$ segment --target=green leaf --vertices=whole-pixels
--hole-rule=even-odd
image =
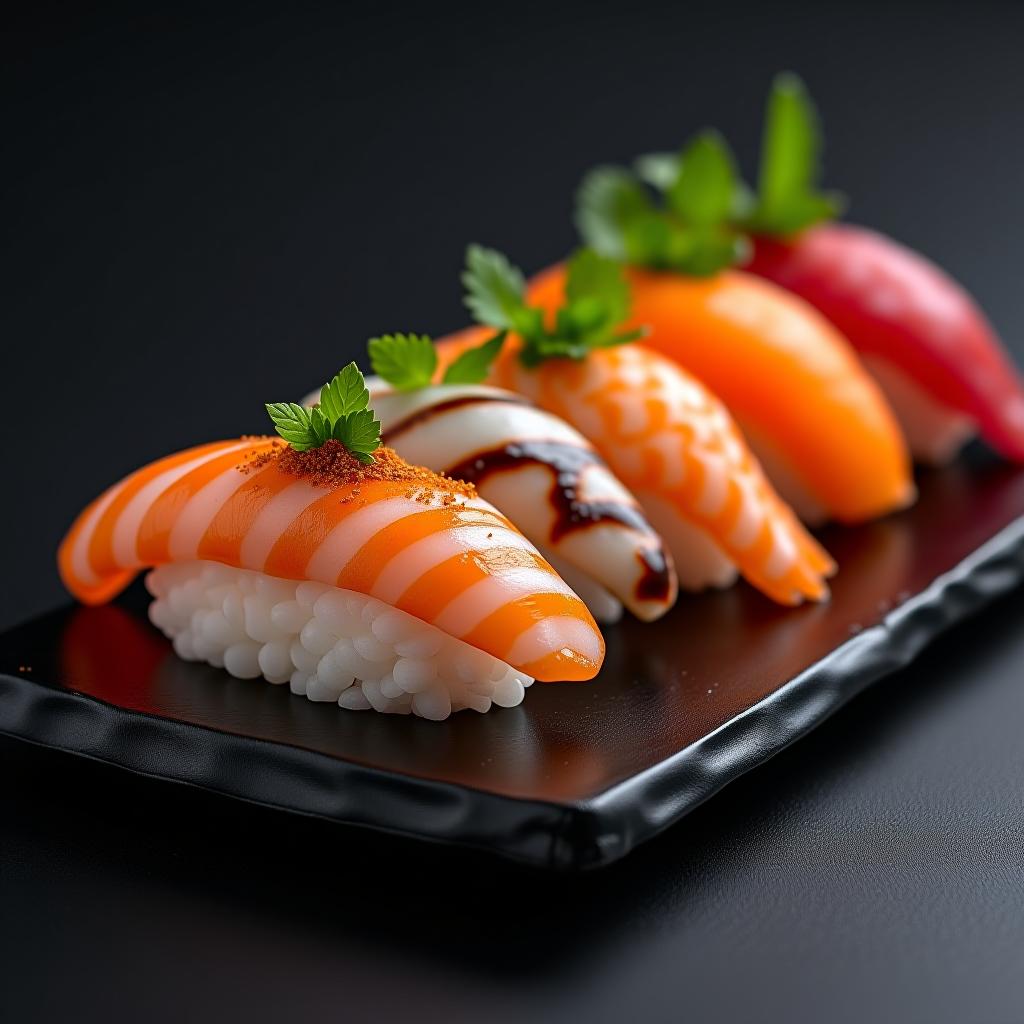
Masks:
[[[374,372],[400,391],[414,390],[428,386],[431,382],[437,365],[437,355],[431,340],[427,335],[403,334],[393,334],[370,339],[368,343],[369,356]]]
[[[657,215],[652,202],[639,181],[625,169],[612,167],[597,168],[586,175],[577,193],[576,217],[577,227],[584,242],[599,253],[612,259],[642,261],[644,254],[650,250],[649,240],[643,229]]]
[[[267,403],[266,408],[279,434],[297,451],[305,451],[319,447],[332,437],[342,442],[351,453],[362,461],[373,461],[370,453],[380,445],[380,424],[375,418],[372,409],[368,409],[369,395],[362,375],[355,363],[351,363],[321,389],[319,405],[309,409],[295,403]]]
[[[321,407],[314,407],[310,412],[310,427],[311,447],[318,447],[331,437],[332,422],[324,413]]]
[[[525,281],[521,271],[509,263],[506,257],[495,250],[471,244],[466,252],[466,269],[461,278],[467,290],[465,303],[477,321],[498,329],[512,329],[516,327],[516,317],[524,310]]]
[[[552,326],[543,309],[522,304],[512,317],[514,329],[524,342],[519,354],[524,365],[532,367],[549,358],[584,359],[592,350],[633,340],[639,335],[634,331],[626,332],[620,328],[629,311],[630,299],[628,285],[621,266],[618,262],[591,249],[582,249],[572,256],[567,269],[566,297],[562,306],[556,310]],[[476,359],[476,354],[489,359],[496,355],[504,338],[500,335],[466,356]],[[495,264],[510,267],[509,261],[494,252]],[[479,372],[474,364],[474,380]],[[446,383],[452,380],[446,375]]]
[[[820,220],[832,218],[841,213],[845,204],[841,194],[817,192],[817,183],[820,176],[822,137],[817,113],[802,81],[795,74],[785,73],[775,77],[767,105],[758,184],[757,205],[748,218],[749,227],[760,233],[788,236]]]
[[[665,193],[670,208],[686,225],[697,228],[709,228],[725,223],[732,213],[737,182],[733,159],[723,139],[715,132],[707,131],[697,136],[683,151],[676,177]]]
[[[696,137],[680,154],[651,154],[636,160],[637,176],[624,169],[599,168],[586,176],[577,196],[577,222],[582,236],[597,252],[629,264],[696,275],[709,275],[742,259],[748,249],[734,222],[751,207],[750,194],[738,179],[731,153],[722,138],[709,130]],[[664,195],[664,205],[656,203],[645,187],[645,182]]]
[[[311,411],[295,403],[272,403],[265,406],[274,424],[276,432],[293,447],[300,451],[316,446],[311,425]]]
[[[596,252],[592,249],[583,248],[577,251],[568,263],[565,289],[568,308],[578,305],[585,307],[586,302],[598,302],[605,320],[618,324],[627,317],[630,306],[630,289],[619,263]]]
[[[366,408],[369,403],[369,393],[362,374],[355,363],[352,362],[345,367],[327,384],[321,389],[320,400],[320,408],[327,419],[332,423],[349,414]]]
[[[492,364],[498,355],[508,334],[503,330],[480,345],[462,352],[450,365],[444,374],[443,384],[476,384],[485,381]]]
[[[681,160],[679,154],[673,153],[652,153],[643,155],[634,160],[634,167],[640,179],[661,192],[667,192],[675,182],[679,174]]]
[[[381,426],[372,409],[363,409],[350,413],[332,424],[330,436],[341,442],[350,453],[362,462],[373,462],[372,453],[380,446],[381,436]]]

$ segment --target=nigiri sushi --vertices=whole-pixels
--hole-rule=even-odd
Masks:
[[[649,622],[669,610],[676,598],[676,581],[669,554],[632,495],[613,475],[591,444],[573,427],[507,391],[486,386],[432,387],[416,393],[374,393],[375,407],[382,422],[384,441],[407,459],[474,483],[481,496],[496,506],[530,538],[583,598],[600,622],[614,622],[620,617],[623,604],[638,617]]]
[[[361,377],[353,364],[322,390],[320,407],[311,413],[296,404],[269,407],[282,437],[215,442],[160,459],[121,480],[85,509],[61,544],[57,562],[70,593],[88,605],[109,601],[143,568],[149,567],[150,618],[171,638],[180,657],[208,662],[244,679],[262,676],[312,700],[337,702],[341,707],[446,718],[454,709],[517,705],[533,680],[585,680],[596,675],[604,656],[603,638],[587,608],[522,534],[468,485],[409,464],[379,443],[379,432]]]
[[[474,484],[480,496],[492,503],[528,537],[588,605],[599,622],[615,622],[625,606],[643,621],[655,620],[671,608],[677,595],[677,580],[668,551],[629,491],[616,479],[594,447],[573,427],[513,392],[481,385],[504,339],[490,339],[448,368],[445,383],[431,384],[438,359],[432,342],[425,336],[398,334],[371,339],[368,353],[377,376],[368,379],[374,409],[381,422],[384,442],[409,461]],[[318,401],[316,393],[305,400],[308,405]]]
[[[616,475],[628,487],[670,549],[681,585],[692,590],[731,584],[738,573],[780,604],[827,598],[826,577],[834,571],[834,563],[772,489],[724,405],[697,380],[674,363],[642,345],[630,343],[636,334],[619,330],[628,308],[628,292],[617,265],[586,249],[571,260],[567,290],[568,300],[545,324],[540,310],[526,305],[522,275],[499,254],[473,247],[468,254],[469,307],[491,327],[516,328],[490,373],[492,383],[519,392],[571,424],[593,443]],[[474,327],[439,344],[445,360],[478,343],[487,330]]]
[[[755,245],[749,270],[785,288],[810,303],[847,337],[892,404],[917,460],[938,465],[951,459],[968,439],[977,433],[1005,458],[1024,462],[1024,386],[991,325],[967,292],[932,262],[888,237],[860,227],[826,222],[840,212],[838,205],[816,191],[820,140],[816,113],[802,83],[792,74],[777,77],[768,105],[757,207],[748,221]]]
[[[777,489],[807,523],[833,519],[853,524],[904,507],[915,499],[908,448],[886,399],[839,331],[809,304],[761,278],[729,267],[744,255],[744,237],[730,225],[737,190],[728,153],[716,136],[704,135],[691,144],[676,163],[675,176],[665,186],[667,210],[656,206],[640,181],[628,171],[604,167],[589,174],[580,189],[577,218],[583,239],[606,255],[625,262],[632,295],[631,325],[646,324],[651,331],[644,344],[677,362],[708,387],[728,406]],[[536,277],[529,287],[530,300],[551,311],[563,300],[566,284],[565,268],[558,266]]]

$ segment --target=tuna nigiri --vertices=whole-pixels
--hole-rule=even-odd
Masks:
[[[1024,461],[1024,386],[991,325],[967,292],[932,262],[885,236],[857,226],[821,222],[838,214],[839,205],[816,191],[820,138],[816,114],[800,80],[790,74],[777,78],[768,104],[757,205],[748,222],[754,237],[753,257],[748,269],[806,299],[846,335],[889,398],[917,458],[934,464],[949,461],[968,438],[978,433],[1004,457]]]
[[[170,637],[180,657],[222,666],[235,676],[291,684],[292,692],[352,709],[366,708],[443,719],[456,709],[517,705],[533,680],[580,680],[594,677],[605,655],[602,637],[587,608],[520,532],[468,485],[411,465],[379,445],[379,426],[368,409],[361,377],[352,365],[325,388],[315,417],[297,405],[271,406],[279,432],[289,440],[249,439],[208,444],[158,460],[112,486],[80,515],[60,547],[58,559],[63,580],[72,594],[87,604],[105,603],[126,586],[141,568],[154,567],[146,582],[155,599],[149,617]]]
[[[808,304],[767,281],[728,267],[744,256],[744,237],[731,224],[737,191],[729,155],[717,136],[703,135],[690,145],[665,180],[666,208],[657,207],[642,183],[628,171],[604,167],[589,174],[579,192],[578,222],[583,238],[604,254],[625,262],[633,299],[631,323],[651,328],[645,344],[678,362],[714,392],[734,415],[777,489],[806,521],[861,521],[906,506],[915,496],[906,444],[887,401],[838,330]],[[549,311],[562,301],[566,285],[564,267],[556,267],[531,282],[530,298]],[[666,160],[655,165],[663,175]]]
[[[481,385],[505,339],[500,334],[469,350],[446,371],[444,384],[431,384],[437,365],[437,352],[428,336],[397,334],[370,339],[368,349],[376,376],[368,381],[376,414],[381,419],[384,441],[409,461],[474,484],[480,493],[522,530],[582,598],[600,622],[614,622],[621,616],[623,605],[644,621],[657,619],[672,607],[678,590],[670,555],[630,492],[618,481],[592,445],[567,423],[511,391]],[[317,402],[318,395],[310,395],[306,404]]]
[[[631,490],[671,551],[681,585],[691,589],[730,584],[738,572],[773,599],[786,604],[826,598],[826,579],[835,565],[772,489],[725,407],[703,385],[676,365],[617,330],[628,305],[628,292],[617,265],[585,249],[569,265],[568,302],[544,323],[541,310],[525,305],[523,276],[498,253],[473,247],[469,252],[468,303],[476,316],[494,326],[516,330],[493,367],[491,382],[521,393],[574,426],[592,442],[621,481]],[[477,343],[487,330],[470,328],[441,345],[447,359]]]

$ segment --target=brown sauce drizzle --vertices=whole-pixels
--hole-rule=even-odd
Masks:
[[[511,394],[499,394],[497,395],[462,395],[438,402],[420,409],[394,424],[382,433],[382,443],[391,445],[392,439],[415,426],[428,422],[454,409],[477,404],[488,404],[496,402],[525,405],[529,403],[519,397]]]
[[[533,464],[551,470],[554,480],[549,499],[557,515],[550,540],[555,544],[568,533],[603,523],[613,522],[649,534],[655,533],[638,507],[611,500],[586,502],[577,497],[582,476],[586,467],[602,461],[594,451],[562,442],[533,440],[509,443],[493,450],[478,453],[447,469],[447,475],[479,486],[489,474]],[[644,572],[636,587],[636,597],[642,600],[666,601],[671,591],[671,575],[665,554],[660,545],[642,550],[639,556]]]

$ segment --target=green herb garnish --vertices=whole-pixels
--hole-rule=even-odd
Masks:
[[[603,255],[638,265],[702,276],[710,275],[745,258],[749,244],[734,224],[738,207],[743,205],[745,192],[737,176],[732,156],[722,137],[708,130],[694,138],[677,157],[659,153],[639,160],[637,174],[622,168],[599,168],[586,176],[577,196],[577,225],[585,241]],[[640,178],[659,191],[662,201],[657,203]]]
[[[838,192],[820,192],[817,187],[821,169],[822,136],[817,112],[800,78],[792,73],[782,73],[774,79],[766,110],[756,204],[743,224],[753,233],[784,236],[791,235],[814,223],[839,215],[845,207],[845,198]]]
[[[497,251],[470,245],[463,280],[467,290],[465,301],[477,321],[502,330],[516,330],[524,343],[519,358],[528,367],[550,358],[582,359],[593,350],[625,343],[643,336],[644,330],[622,330],[621,325],[629,314],[630,294],[621,267],[614,259],[600,255],[592,249],[580,249],[568,262],[564,305],[555,311],[553,327],[546,326],[543,309],[527,305],[525,281],[522,272]]]
[[[449,365],[443,377],[443,384],[481,384],[488,376],[491,366],[501,350],[508,334],[504,329],[479,345],[465,350]]]
[[[354,362],[346,366],[327,384],[321,389],[319,404],[309,409],[295,403],[267,403],[266,408],[279,435],[295,450],[304,451],[319,447],[331,439],[339,441],[358,460],[365,463],[374,462],[372,453],[379,447],[381,426],[369,404],[369,393],[362,374]]]
[[[437,355],[430,336],[398,333],[373,338],[368,341],[368,353],[374,373],[383,378],[399,391],[414,390],[428,386],[431,382],[437,365]]]
[[[391,334],[371,339],[367,345],[373,371],[399,391],[410,391],[430,386],[438,363],[435,347],[428,335]],[[464,351],[450,364],[442,378],[442,384],[477,384],[484,381],[506,338],[506,331],[501,331],[480,345]]]

